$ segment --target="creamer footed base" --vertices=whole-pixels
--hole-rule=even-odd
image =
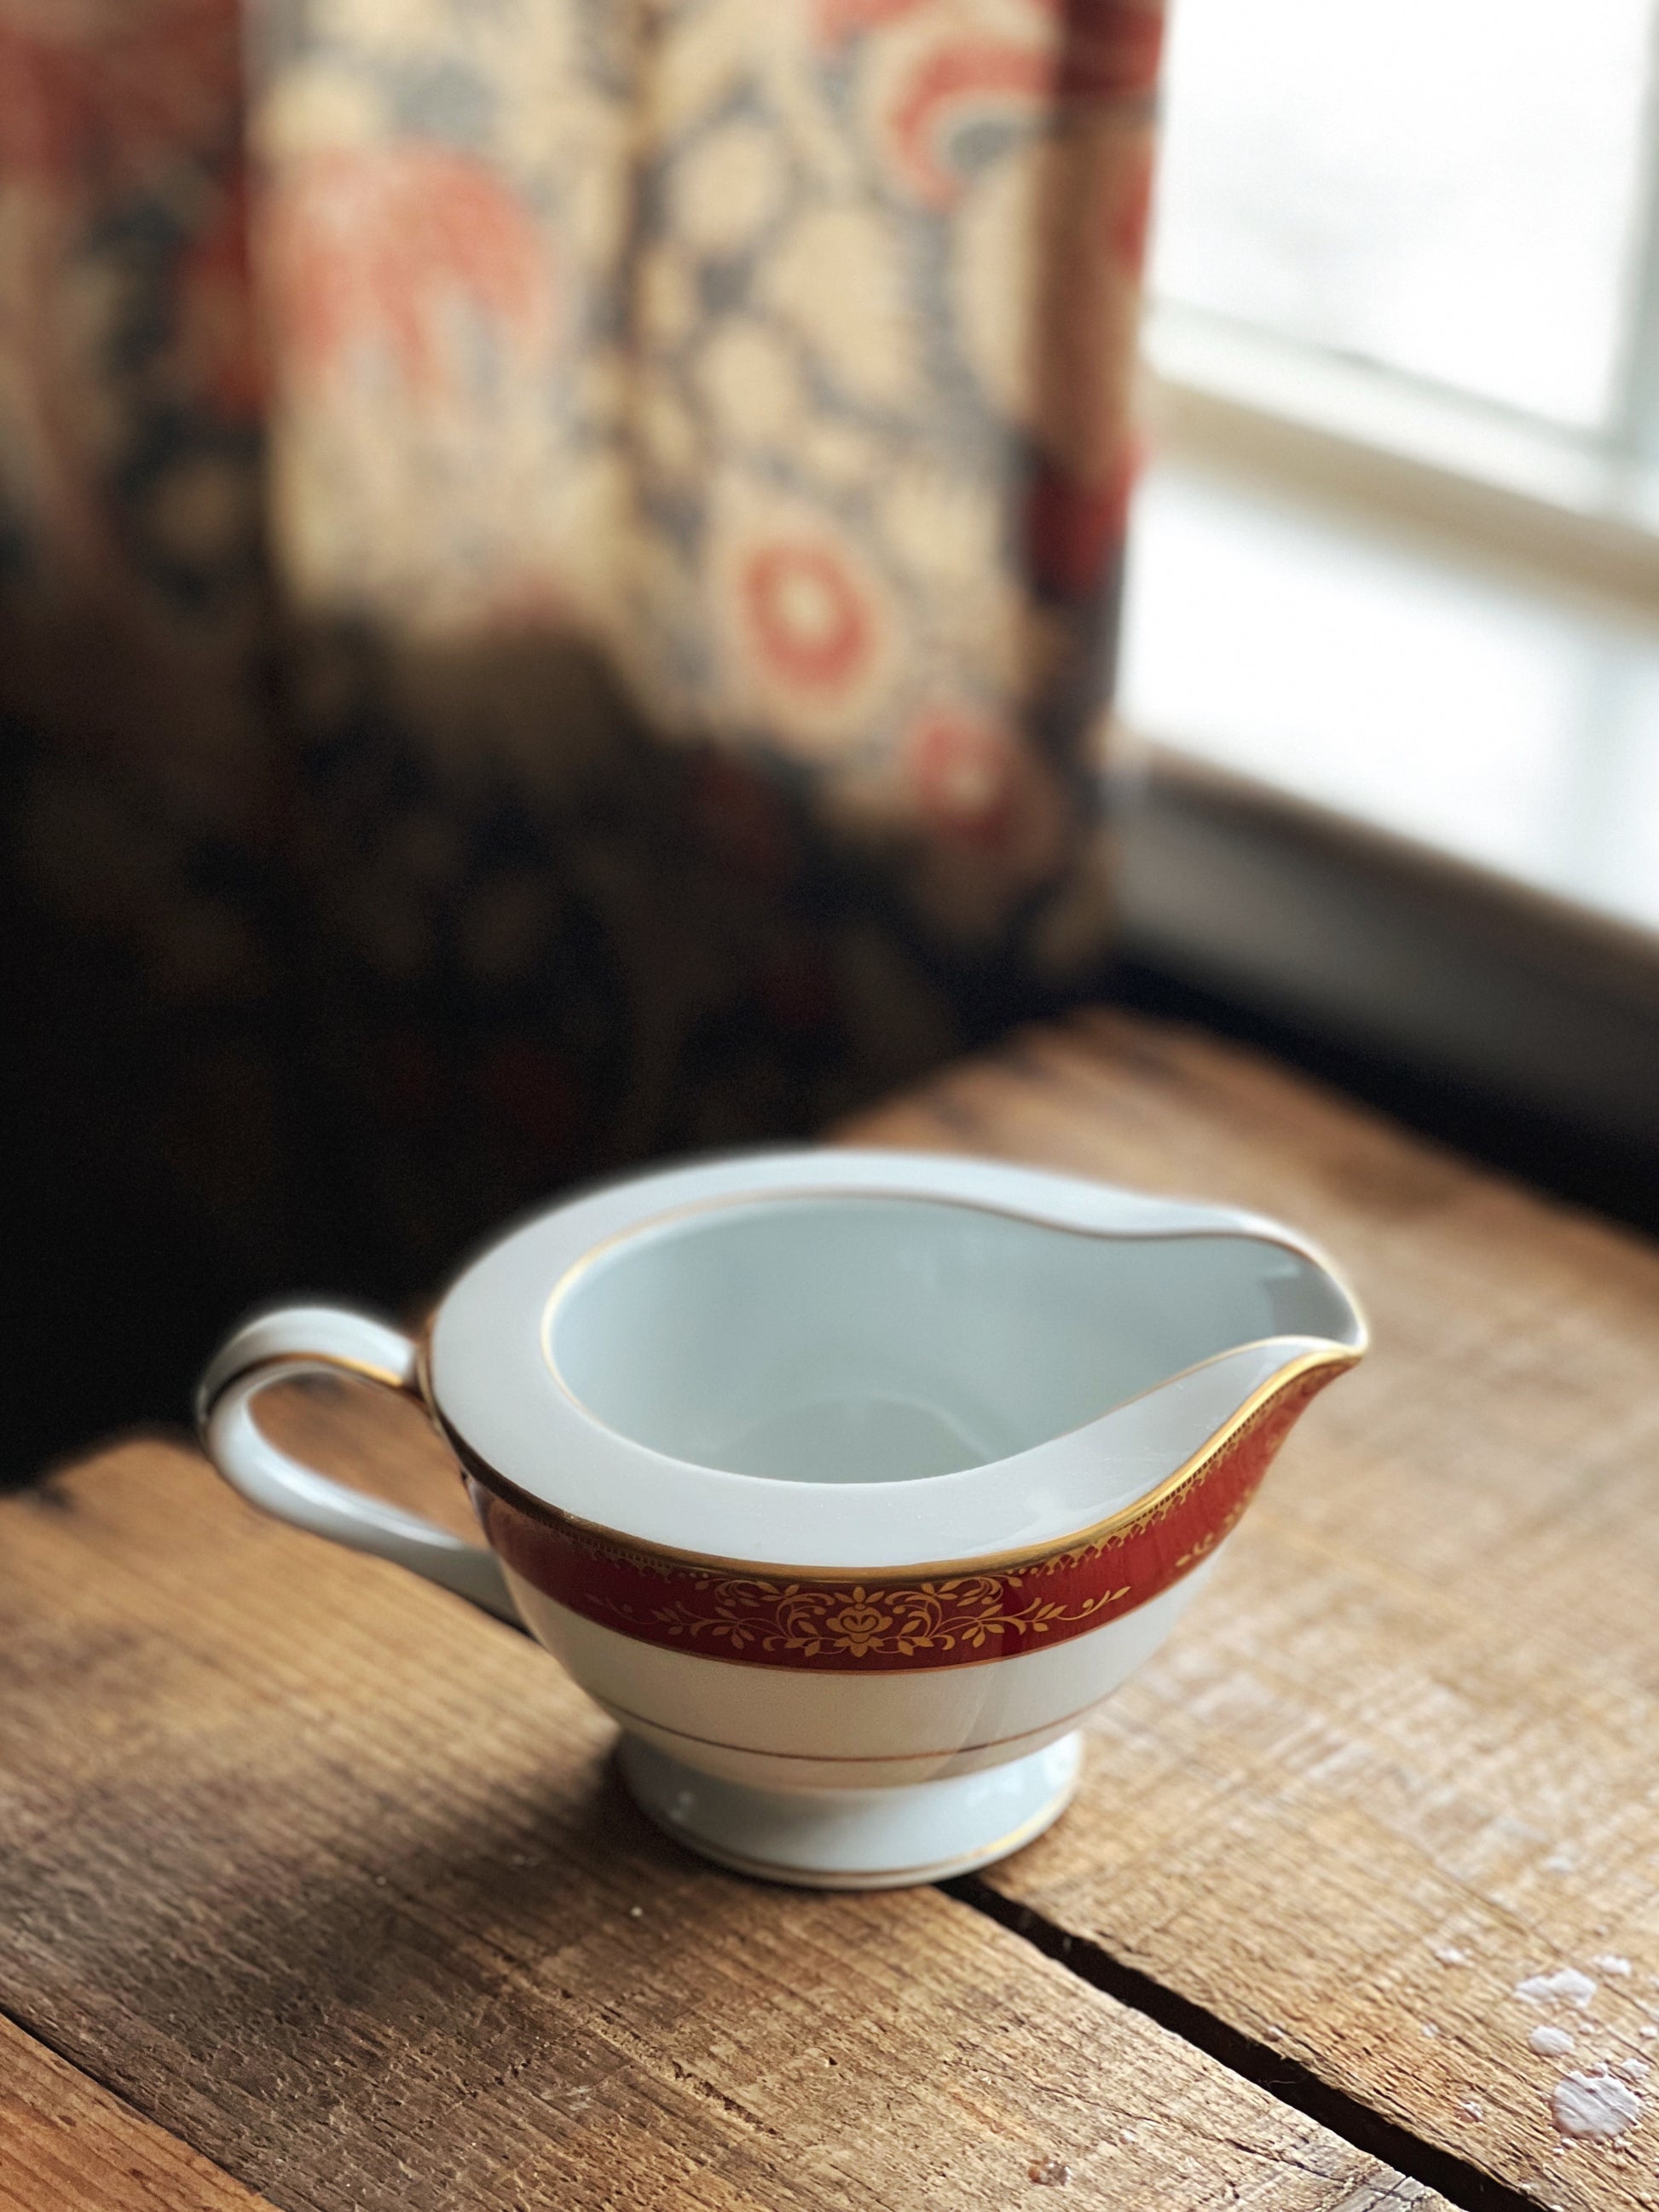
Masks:
[[[687,1847],[735,1871],[781,1883],[829,1889],[869,1890],[919,1886],[963,1875],[1004,1857],[1039,1835],[1063,1812],[1075,1790],[1081,1765],[1082,1736],[1075,1732],[1024,1758],[989,1770],[887,1789],[799,1791],[760,1788],[710,1776],[635,1736],[624,1735],[617,1752],[620,1768],[634,1798],[657,1826]]]

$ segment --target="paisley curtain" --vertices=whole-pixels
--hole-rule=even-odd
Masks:
[[[568,1179],[659,1150],[802,1130],[1097,974],[1109,916],[1098,764],[1133,435],[1128,403],[1161,17],[1137,0],[0,0],[0,669],[8,932],[20,954],[13,1064],[41,1170],[148,1208],[239,1279],[331,1273],[386,1296],[425,1280],[501,1210]]]

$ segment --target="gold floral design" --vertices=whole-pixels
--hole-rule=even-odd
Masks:
[[[1353,1357],[1324,1355],[1285,1377],[1147,1498],[1058,1552],[999,1563],[990,1571],[916,1570],[915,1579],[813,1576],[782,1567],[746,1571],[738,1563],[667,1555],[574,1521],[554,1508],[505,1491],[445,1425],[465,1464],[492,1545],[536,1587],[578,1613],[643,1641],[751,1664],[874,1672],[992,1662],[1068,1640],[1147,1602],[1210,1558],[1242,1515],[1283,1437],[1308,1400]]]
[[[1073,1629],[1128,1595],[1128,1587],[1100,1590],[1073,1607],[1035,1595],[1019,1604],[1012,1601],[1024,1577],[956,1577],[902,1587],[858,1584],[837,1587],[740,1577],[699,1577],[691,1596],[652,1612],[652,1624],[671,1636],[707,1640],[735,1653],[751,1647],[761,1651],[793,1653],[808,1660],[824,1654],[855,1657],[983,1650],[992,1641],[1012,1635],[1041,1636],[1056,1628]]]

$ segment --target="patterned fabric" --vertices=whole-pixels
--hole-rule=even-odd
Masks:
[[[1133,441],[1127,407],[1161,17],[1133,0],[264,0],[245,87],[232,0],[0,0],[0,513],[10,879],[36,991],[21,1018],[54,1129],[71,1127],[275,1268],[347,1267],[367,1288],[415,1285],[500,1211],[571,1176],[665,1148],[804,1129],[1095,972],[1108,921],[1097,769]]]

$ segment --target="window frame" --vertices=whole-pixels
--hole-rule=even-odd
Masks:
[[[1424,532],[1442,543],[1572,588],[1608,592],[1650,611],[1659,598],[1659,466],[1633,454],[1613,454],[1564,430],[1373,365],[1331,357],[1194,309],[1150,302],[1143,333],[1146,413],[1153,445],[1193,462]],[[1652,348],[1659,385],[1659,332]]]
[[[1607,417],[1601,431],[1580,431],[1366,358],[1349,356],[1158,294],[1155,229],[1141,346],[1151,383],[1153,425],[1187,455],[1418,525],[1470,548],[1544,568],[1571,586],[1583,584],[1650,602],[1659,586],[1659,0],[1652,0],[1638,132],[1638,197],[1632,224]]]

